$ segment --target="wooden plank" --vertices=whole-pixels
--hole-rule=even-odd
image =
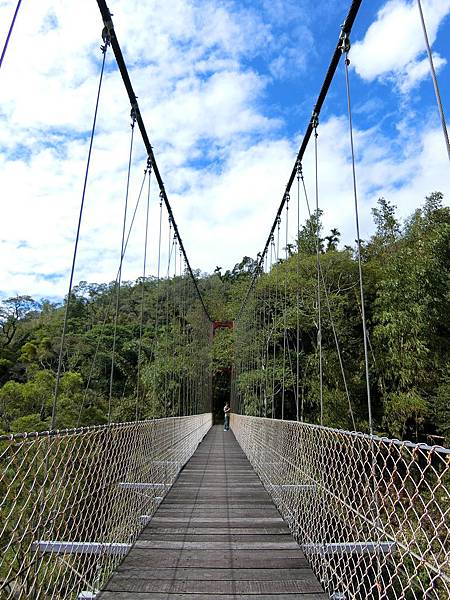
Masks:
[[[116,574],[107,585],[106,590],[124,592],[163,592],[173,594],[197,594],[201,593],[205,594],[216,595],[218,590],[217,581],[204,580],[200,581],[192,581],[179,579],[167,580],[150,580],[134,576],[128,576],[120,574]],[[254,595],[269,594],[293,594],[322,592],[322,588],[311,571],[305,570],[305,575],[294,580],[260,581],[220,581],[220,591],[224,594],[250,594]]]
[[[226,520],[215,517],[194,516],[190,517],[174,516],[160,516],[157,514],[152,518],[152,523],[186,523],[187,518],[190,523],[199,526],[203,525],[208,526],[223,526],[225,521],[229,527],[237,527],[241,525],[248,527],[255,526],[259,527],[263,524],[265,526],[272,523],[273,524],[279,525],[284,522],[281,516],[273,517],[265,517],[263,523],[254,519],[256,518],[250,517],[245,518],[239,517],[227,518]]]
[[[119,570],[121,574],[131,577],[137,572],[139,572],[139,577],[149,580],[172,580],[175,576],[185,581],[200,581],[204,580],[219,581],[252,581],[256,580],[265,581],[272,581],[301,579],[310,574],[310,569],[306,567],[294,569],[260,569],[236,568],[230,569],[212,568],[208,569],[196,568],[153,568],[143,569],[127,568],[121,566]]]
[[[297,549],[298,546],[291,536],[289,541],[265,542],[231,542],[226,540],[218,542],[210,541],[207,542],[203,541],[198,542],[157,540],[145,540],[140,538],[134,543],[134,548],[165,549],[189,549],[187,550],[201,549],[212,550],[210,549],[227,550],[248,550],[265,549],[269,550],[284,549]]]
[[[138,597],[134,592],[104,592],[101,596],[101,600],[212,600],[211,594],[188,594],[146,593],[139,593]],[[227,594],[223,595],[216,592],[212,595],[220,600],[236,600],[237,597],[240,600],[293,600],[296,596],[300,600],[324,600],[328,599],[328,595],[323,593],[317,593],[313,594],[305,593],[288,594],[252,595],[243,595]]]
[[[188,525],[181,527],[177,524],[173,524],[173,527],[160,526],[152,524],[151,527],[142,533],[143,539],[147,539],[145,537],[150,531],[154,532],[155,536],[160,535],[168,536],[169,535],[184,534],[188,533],[190,535],[200,534],[223,535],[246,535],[267,534],[271,535],[278,534],[286,534],[286,527],[260,527],[248,528],[244,527],[240,528],[218,527],[193,527]]]
[[[222,542],[226,541],[231,542],[266,542],[289,541],[293,538],[284,531],[275,533],[265,533],[245,534],[241,533],[237,534],[209,532],[210,533],[192,533],[190,530],[179,533],[155,533],[144,532],[138,539],[143,540],[181,542],[193,542],[197,543],[210,542]]]
[[[187,551],[167,550],[163,552],[159,549],[133,549],[122,563],[121,568],[132,568],[141,569],[148,565],[153,568],[166,567],[189,568],[201,568],[205,570],[211,568],[221,568],[226,569],[237,568],[264,569],[304,568],[308,566],[307,560],[301,552],[289,553],[285,551],[279,552],[272,550],[231,551],[217,550],[191,550]]]

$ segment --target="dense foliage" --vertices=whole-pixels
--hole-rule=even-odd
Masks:
[[[339,232],[335,229],[323,236],[319,215],[314,215],[300,230],[296,243],[288,246],[288,258],[278,260],[267,273],[261,274],[235,330],[217,329],[212,346],[200,305],[187,276],[157,282],[152,278],[122,285],[117,330],[114,376],[111,383],[111,358],[114,334],[115,284],[78,284],[69,306],[69,318],[58,404],[58,428],[106,422],[110,397],[113,421],[181,414],[200,408],[194,378],[201,377],[204,385],[211,374],[224,393],[234,359],[236,380],[235,387],[247,413],[280,416],[282,402],[286,419],[299,417],[318,423],[317,274],[315,233],[320,230],[323,369],[324,425],[367,430],[367,407],[359,293],[358,265],[353,247],[339,248]],[[363,264],[370,365],[370,383],[376,431],[391,436],[442,443],[450,438],[450,209],[442,205],[442,194],[435,191],[403,225],[397,219],[394,206],[382,197],[373,211],[376,230],[371,239],[363,243]],[[38,303],[26,295],[3,300],[0,310],[0,427],[4,432],[48,429],[64,308],[46,301]],[[197,275],[209,312],[218,321],[232,320],[237,314],[258,262],[246,257],[230,271],[217,267],[212,275]],[[348,392],[344,388],[335,336],[338,340]],[[140,334],[141,306],[143,310],[142,338]]]

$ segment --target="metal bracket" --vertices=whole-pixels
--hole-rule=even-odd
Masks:
[[[101,47],[102,52],[105,53],[107,48],[111,43],[111,39],[113,34],[114,34],[114,28],[113,24],[111,20],[109,20],[104,22],[104,27],[102,31],[102,39],[104,43]]]
[[[302,550],[320,555],[332,555],[346,553],[363,555],[361,554],[386,554],[396,552],[396,542],[378,542],[368,541],[366,542],[347,542],[323,544],[311,544],[301,545]]]
[[[339,41],[340,41],[339,45],[339,49],[340,49],[342,53],[348,54],[349,50],[350,52],[351,44],[350,39],[348,34],[342,31],[341,34]]]
[[[133,547],[129,544],[121,543],[80,542],[70,542],[40,540],[32,543],[32,549],[45,553],[66,554],[83,554],[96,555],[100,554],[111,555],[124,555]]]
[[[130,114],[132,121],[131,126],[134,127],[134,125],[137,119],[137,115],[139,110],[137,102],[136,102],[132,105],[131,109]]]
[[[119,488],[128,489],[143,490],[160,488],[165,487],[171,487],[171,484],[159,483],[151,483],[129,482],[119,482],[118,485]]]
[[[298,491],[315,491],[318,487],[314,484],[275,484],[271,483],[271,488],[274,489],[284,489]]]

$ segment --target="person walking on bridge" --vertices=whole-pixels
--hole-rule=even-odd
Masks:
[[[231,411],[231,409],[228,403],[226,403],[224,407],[224,431],[228,431],[229,429],[229,418],[230,418],[229,414]]]

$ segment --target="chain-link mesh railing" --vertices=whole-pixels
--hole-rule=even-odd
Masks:
[[[450,449],[404,442],[295,422],[237,415],[232,415],[231,424],[237,439],[293,532],[325,590],[336,600],[393,598],[398,599],[449,599],[450,592]]]
[[[199,415],[93,427],[50,433],[4,436],[0,438],[0,598],[4,600],[93,598],[122,559],[167,492],[181,468],[190,457],[212,424],[211,413]]]

